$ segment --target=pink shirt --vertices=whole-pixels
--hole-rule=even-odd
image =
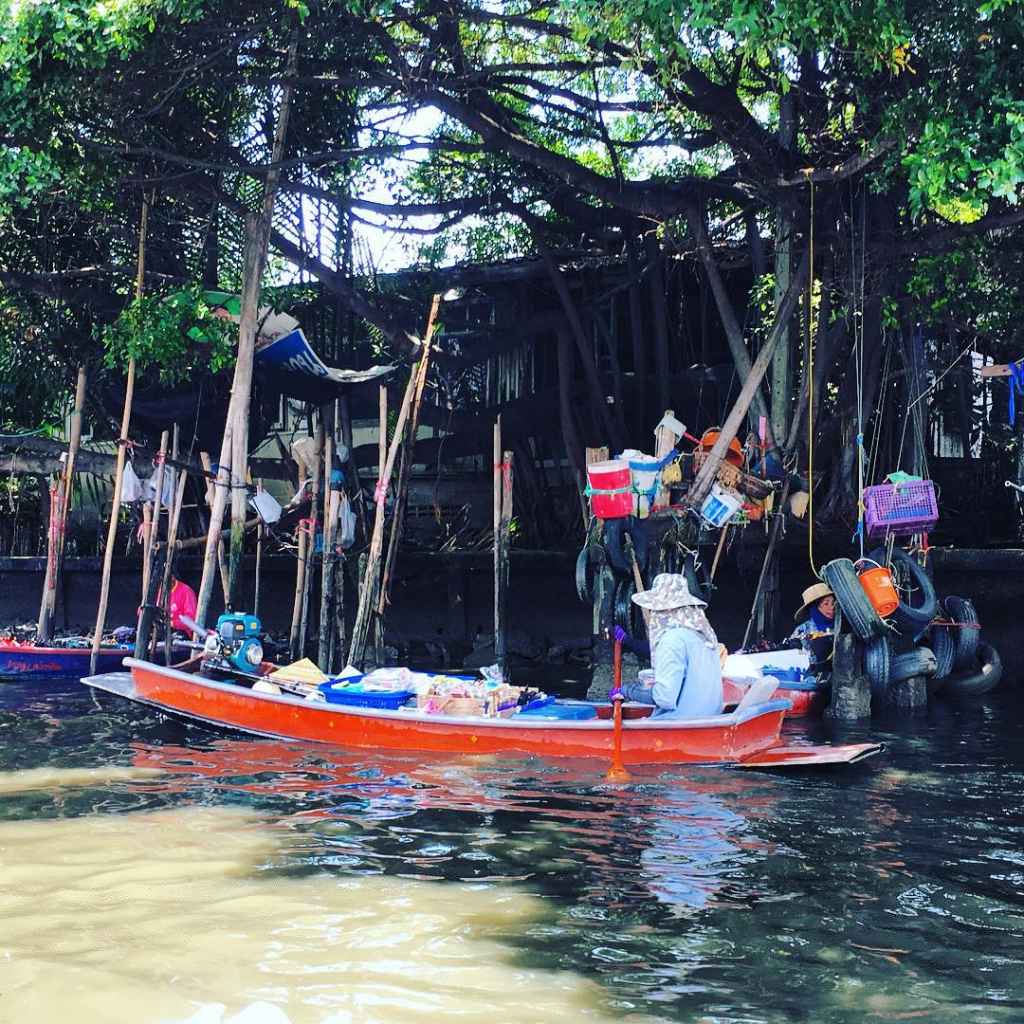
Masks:
[[[197,609],[197,595],[188,585],[179,580],[171,590],[169,604],[169,610],[172,629],[189,633],[189,628],[181,621],[181,617],[185,616],[194,620]]]

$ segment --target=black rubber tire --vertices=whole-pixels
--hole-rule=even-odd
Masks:
[[[974,671],[956,673],[946,681],[945,693],[954,697],[967,697],[984,695],[996,687],[1001,680],[1003,669],[1001,658],[993,646],[983,641],[976,644],[977,665]]]
[[[886,636],[872,638],[864,644],[864,669],[871,686],[872,697],[877,700],[884,699],[890,684],[892,655],[889,641]]]
[[[890,684],[900,682],[915,676],[930,677],[934,676],[937,666],[937,660],[935,654],[929,647],[921,646],[892,658],[890,669]]]
[[[630,518],[624,517],[606,520],[604,524],[603,539],[607,563],[618,575],[631,577],[632,572],[625,550],[624,537],[629,528]]]
[[[580,601],[586,603],[592,601],[592,587],[593,581],[590,571],[590,560],[589,545],[585,545],[580,551],[576,560],[575,579],[577,596]]]
[[[690,555],[686,557],[683,572],[686,578],[691,595],[701,600],[706,602],[707,598],[704,587],[698,577],[695,564],[695,555]]]
[[[928,632],[930,645],[936,658],[936,671],[929,681],[929,695],[936,695],[943,689],[945,681],[953,671],[955,652],[955,643],[951,628],[934,622]]]
[[[843,620],[860,639],[866,641],[886,635],[888,627],[876,612],[860,582],[851,559],[836,559],[826,564],[822,570],[822,577],[831,589],[842,612]]]
[[[979,620],[976,609],[971,601],[962,597],[951,596],[945,600],[945,607],[951,619],[957,626],[951,629],[955,646],[954,671],[974,672],[977,662],[977,651],[980,639],[980,625],[969,626],[964,624],[978,624]]]
[[[938,598],[932,581],[925,570],[903,549],[895,548],[892,553],[892,568],[901,568],[910,575],[913,588],[919,592],[920,598],[916,606],[902,600],[900,604],[890,617],[892,623],[902,635],[919,636],[934,618],[938,608]],[[869,553],[868,558],[885,566],[885,548],[880,547]]]

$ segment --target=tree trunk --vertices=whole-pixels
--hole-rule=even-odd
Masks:
[[[753,368],[742,330],[716,261],[713,249],[708,237],[704,211],[696,207],[690,207],[687,212],[687,218],[696,242],[697,250],[713,293],[729,346],[740,380],[745,385],[751,378]],[[745,401],[747,408],[753,407],[754,418],[764,417],[769,419],[769,409],[760,388],[761,373],[758,377],[758,385]],[[769,447],[774,447],[774,434],[766,437]]]

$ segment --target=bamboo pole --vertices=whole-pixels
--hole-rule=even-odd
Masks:
[[[259,613],[263,552],[265,529],[261,516],[257,525],[257,539],[253,615],[258,617]],[[263,491],[263,482],[261,478],[257,482],[257,491]]]
[[[136,364],[133,356],[129,361],[127,373],[125,397],[118,446],[112,501],[112,509],[101,577],[101,586],[90,659],[90,673],[95,674],[97,661],[104,629],[109,596],[111,570],[119,517],[129,430],[135,383]],[[135,300],[141,299],[144,289],[145,249],[149,207],[149,202],[143,197],[140,225]]]
[[[79,367],[70,429],[69,446],[60,487],[62,498],[57,519],[57,531],[53,532],[54,516],[51,510],[51,535],[55,543],[52,560],[48,549],[47,569],[37,626],[37,642],[46,643],[52,636],[57,587],[61,578],[67,521],[72,495],[74,467],[80,445],[82,428],[82,413],[84,405],[87,377],[85,367]]]
[[[333,559],[331,555],[333,544],[333,519],[331,513],[336,504],[332,505],[332,500],[336,494],[331,485],[331,474],[333,466],[334,439],[333,431],[326,434],[325,439],[323,461],[324,494],[323,511],[323,544],[321,580],[320,609],[317,664],[323,668],[329,667],[332,629],[331,609],[333,596]]]
[[[306,551],[307,555],[302,600],[299,634],[299,657],[305,656],[308,634],[310,600],[315,577],[316,551],[316,539],[320,527],[319,514],[320,490],[322,478],[322,465],[325,437],[325,430],[322,413],[316,429],[316,442],[313,469],[309,525],[309,533]]]
[[[209,533],[213,520],[213,506],[224,463],[218,464],[218,474],[212,474],[212,464],[209,454],[201,451],[200,456],[202,467],[208,475],[206,479],[207,503],[211,508],[210,523],[207,528],[207,540],[202,544],[205,548],[209,543]],[[229,584],[228,569],[224,555],[223,537],[219,537],[217,547],[216,558],[222,590],[222,597],[225,608],[229,608]],[[222,446],[222,458],[224,447],[230,448],[230,433],[225,436]],[[224,487],[227,484],[229,469],[223,469],[224,477]],[[222,508],[221,521],[224,516]]]
[[[504,653],[504,634],[502,616],[501,589],[501,519],[503,503],[502,470],[502,441],[501,418],[499,413],[493,426],[492,447],[492,479],[493,583],[494,647],[496,660],[500,666]]]
[[[402,534],[408,499],[408,486],[414,459],[420,412],[429,365],[430,347],[442,297],[440,293],[434,293],[429,311],[424,339],[424,347],[418,367],[414,396],[404,440],[402,445],[391,530],[377,609],[379,615],[383,615],[390,598],[392,575]]]
[[[298,642],[307,558],[308,540],[308,533],[300,521],[297,535],[297,556],[296,579],[293,603],[293,610],[289,641],[289,652],[292,660],[298,660]],[[299,494],[305,486],[307,478],[305,462],[299,461]]]
[[[282,86],[280,106],[269,167],[266,174],[260,213],[246,217],[246,244],[241,299],[238,350],[209,530],[196,616],[196,625],[204,626],[213,587],[213,563],[217,559],[229,489],[232,495],[231,565],[226,586],[226,604],[232,604],[238,581],[244,535],[248,449],[248,423],[257,327],[259,291],[268,249],[273,211],[290,111],[297,55],[298,33],[293,31],[288,50],[287,67]],[[225,468],[230,463],[230,479]]]
[[[505,679],[509,678],[507,659],[507,596],[509,579],[510,531],[513,503],[513,453],[505,450],[498,468],[500,497],[500,504],[495,555],[495,658]],[[500,427],[497,438],[500,447]]]
[[[167,540],[167,554],[165,559],[161,595],[165,633],[165,663],[170,665],[172,657],[172,630],[169,611],[170,601],[170,586],[180,518],[188,476],[185,472],[179,470],[179,476],[173,502],[169,512]],[[178,458],[180,439],[179,425],[175,422],[173,432],[172,449],[174,461]],[[151,661],[155,656],[155,648],[151,655]]]
[[[379,581],[379,566],[382,550],[386,496],[398,449],[412,403],[417,377],[417,366],[411,372],[397,420],[394,433],[380,472],[375,493],[375,514],[366,567],[361,581],[360,598],[353,630],[348,660],[354,665],[361,665],[372,615],[376,603]]]
[[[142,577],[143,583],[143,594],[147,593],[152,567],[152,561],[155,550],[155,546],[159,538],[159,528],[162,490],[169,435],[169,431],[162,431],[157,458],[157,464],[154,476],[155,495],[150,512],[148,529],[145,534]],[[150,507],[148,501],[143,509]]]
[[[49,517],[47,533],[47,558],[40,604],[39,618],[37,623],[36,642],[42,646],[52,637],[52,612],[49,607],[56,604],[56,587],[58,576],[57,560],[60,545],[59,537],[63,521],[63,480],[54,478],[49,482]]]

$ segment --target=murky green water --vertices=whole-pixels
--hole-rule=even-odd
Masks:
[[[868,730],[889,745],[883,756],[853,769],[787,774],[712,768],[649,771],[628,787],[607,787],[595,765],[505,759],[396,757],[215,736],[112,701],[99,705],[78,685],[0,684],[0,866],[8,892],[0,900],[0,1020],[63,1020],[267,1024],[323,1022],[626,1020],[732,1024],[865,1021],[1014,1022],[1024,1019],[1024,719],[1012,688],[982,704],[936,706],[924,720]]]

